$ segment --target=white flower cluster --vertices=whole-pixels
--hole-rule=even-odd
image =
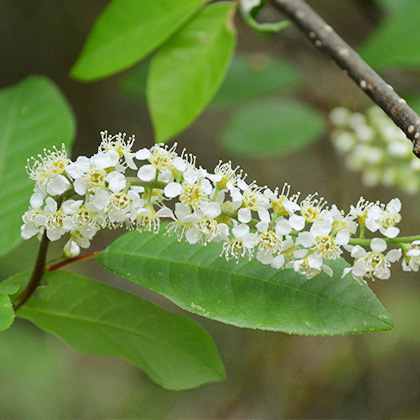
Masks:
[[[234,168],[230,163],[219,163],[211,173],[196,165],[196,158],[184,152],[177,154],[175,145],[170,148],[160,144],[136,152],[132,151],[134,138],[125,139],[122,133],[112,136],[105,131],[98,152],[90,158],[82,156],[73,162],[68,158],[65,149],[48,151],[28,163],[27,170],[35,185],[29,209],[23,216],[22,237],[26,239],[44,234],[53,242],[65,235],[70,235],[64,247],[64,257],[71,258],[77,256],[82,248],[87,248],[98,229],[122,227],[158,233],[162,217],[171,221],[166,228],[168,235],[174,234],[192,244],[199,243],[222,242],[221,255],[228,259],[253,258],[276,269],[291,268],[310,279],[322,271],[332,276],[332,271],[325,261],[337,259],[346,249],[354,259],[354,265],[345,272],[351,271],[355,277],[379,278],[384,279],[390,276],[389,265],[401,257],[401,249],[394,249],[385,254],[387,241],[398,236],[401,204],[397,198],[385,205],[367,202],[363,198],[346,214],[333,205],[329,208],[324,200],[315,194],[300,200],[300,194],[291,195],[289,186],[285,185],[282,190],[272,190],[245,181],[246,176],[238,167]],[[415,242],[404,246],[404,269],[418,271],[420,264],[420,249]],[[381,233],[385,238],[376,238],[371,241],[363,238],[365,230]],[[127,177],[127,168],[137,171],[137,177]],[[177,198],[173,210],[166,205],[169,200]],[[371,251],[366,251],[361,245],[370,246]],[[361,236],[354,237],[358,230]]]
[[[353,113],[345,108],[336,108],[331,111],[330,118],[333,128],[331,136],[332,142],[337,152],[344,157],[348,168],[353,171],[362,173],[362,181],[366,186],[371,187],[381,184],[388,186],[396,186],[409,193],[414,193],[420,190],[420,161],[412,152],[412,145],[405,135],[379,107],[375,106],[368,109],[365,114]]]

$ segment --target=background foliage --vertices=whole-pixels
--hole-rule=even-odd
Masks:
[[[409,417],[418,412],[419,390],[416,380],[419,369],[417,328],[419,287],[415,277],[395,273],[390,283],[371,285],[395,320],[396,328],[392,333],[330,338],[289,337],[285,335],[236,329],[199,318],[216,342],[228,371],[228,381],[186,393],[171,394],[156,387],[138,370],[118,360],[95,358],[74,353],[54,338],[45,336],[25,322],[18,320],[17,327],[0,335],[3,362],[0,369],[4,388],[1,412],[11,417],[117,417],[121,418],[202,417],[204,412],[210,417],[355,417],[364,415]],[[368,102],[344,76],[292,29],[268,40],[259,38],[238,21],[240,55],[234,61],[227,79],[210,107],[178,140],[193,153],[204,167],[215,165],[219,159],[233,158],[261,183],[275,186],[287,181],[305,194],[317,190],[329,200],[345,207],[361,194],[368,198],[386,201],[396,194],[391,190],[362,191],[357,177],[346,172],[321,133],[326,133],[325,116],[330,107],[340,104],[361,110]],[[1,89],[7,87],[34,73],[46,75],[56,82],[69,101],[76,114],[78,124],[74,155],[93,153],[97,147],[99,130],[124,131],[137,134],[137,147],[152,145],[154,136],[144,97],[144,63],[127,73],[85,86],[68,78],[68,71],[74,64],[95,19],[107,2],[85,3],[46,2],[41,5],[6,1],[0,24],[2,55],[8,57],[8,63],[0,72]],[[391,35],[375,36],[375,30],[402,31],[402,22],[413,21],[415,1],[400,2],[400,8],[389,2],[325,1],[313,5],[352,45],[364,44],[361,51],[383,70],[386,77],[402,94],[419,92],[417,64],[407,50],[405,57],[380,63],[372,54],[383,47],[372,44]],[[129,290],[175,311],[180,311],[166,300],[142,288],[114,277],[94,265],[87,263],[74,268],[85,275]],[[2,279],[33,264],[33,244],[28,243],[0,262]],[[416,208],[418,199],[401,196],[403,203],[409,203],[404,212],[405,229],[415,225],[416,215],[407,208]],[[413,52],[420,25],[414,26],[403,35]],[[259,142],[245,143],[244,131],[267,140],[263,148]],[[95,242],[98,249],[112,242],[112,234],[102,234]],[[293,119],[295,129],[285,130],[280,117],[286,112],[292,112],[286,121]],[[248,116],[260,110],[267,119],[258,125]],[[22,155],[22,169],[26,158],[37,152],[25,141],[26,150]],[[124,63],[133,63],[148,52],[139,50]],[[262,11],[261,19],[277,21],[277,14]],[[28,401],[25,406],[8,398],[10,387],[15,389],[16,401]],[[40,134],[30,126],[29,139],[35,142]],[[157,46],[170,35],[160,33],[155,40]],[[204,2],[190,1],[191,11]],[[67,122],[69,140],[73,137],[71,123]],[[106,74],[94,74],[89,79],[98,79]],[[169,15],[164,26],[171,28]],[[297,154],[297,142],[303,148]],[[77,65],[71,74],[77,75]]]

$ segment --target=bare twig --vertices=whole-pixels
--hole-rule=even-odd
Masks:
[[[317,13],[302,0],[272,0],[273,5],[280,11],[286,15],[299,27],[318,49],[322,50],[336,62],[378,106],[382,108],[385,112],[413,143],[413,153],[420,158],[420,118],[394,90],[346,43],[336,33]]]

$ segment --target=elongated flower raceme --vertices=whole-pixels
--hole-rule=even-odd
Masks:
[[[27,171],[35,185],[29,208],[23,216],[22,236],[25,240],[45,233],[51,242],[67,236],[63,252],[67,259],[78,255],[82,248],[88,248],[92,239],[100,229],[122,227],[159,233],[162,218],[171,221],[166,226],[166,234],[173,235],[192,244],[206,245],[211,242],[220,242],[221,257],[237,261],[241,258],[255,259],[276,269],[291,268],[310,279],[324,270],[329,276],[333,274],[326,261],[338,258],[346,251],[353,260],[353,266],[345,270],[358,277],[386,279],[390,277],[390,264],[401,259],[404,271],[419,271],[420,264],[420,237],[398,239],[401,205],[397,197],[385,204],[369,202],[362,198],[346,213],[314,194],[301,199],[299,194],[291,194],[289,185],[273,190],[246,182],[246,176],[240,168],[220,162],[212,173],[196,165],[196,157],[176,152],[176,144],[171,147],[159,144],[133,152],[134,136],[125,141],[125,134],[109,135],[105,130],[97,153],[91,157],[80,156],[74,162],[69,159],[64,148],[48,151],[28,163]],[[363,237],[367,231],[381,236],[370,240]],[[137,177],[126,176],[127,169],[137,170]],[[175,203],[172,209],[167,205],[172,199]],[[396,248],[386,251],[391,242]]]

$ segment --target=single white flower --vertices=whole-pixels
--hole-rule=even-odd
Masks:
[[[251,233],[249,231],[249,226],[245,224],[241,224],[236,226],[232,229],[233,237],[230,241],[224,243],[223,248],[221,255],[224,255],[228,262],[232,257],[238,262],[239,258],[247,255],[250,261],[253,256],[254,252],[254,248],[257,244],[259,239],[257,234]]]

